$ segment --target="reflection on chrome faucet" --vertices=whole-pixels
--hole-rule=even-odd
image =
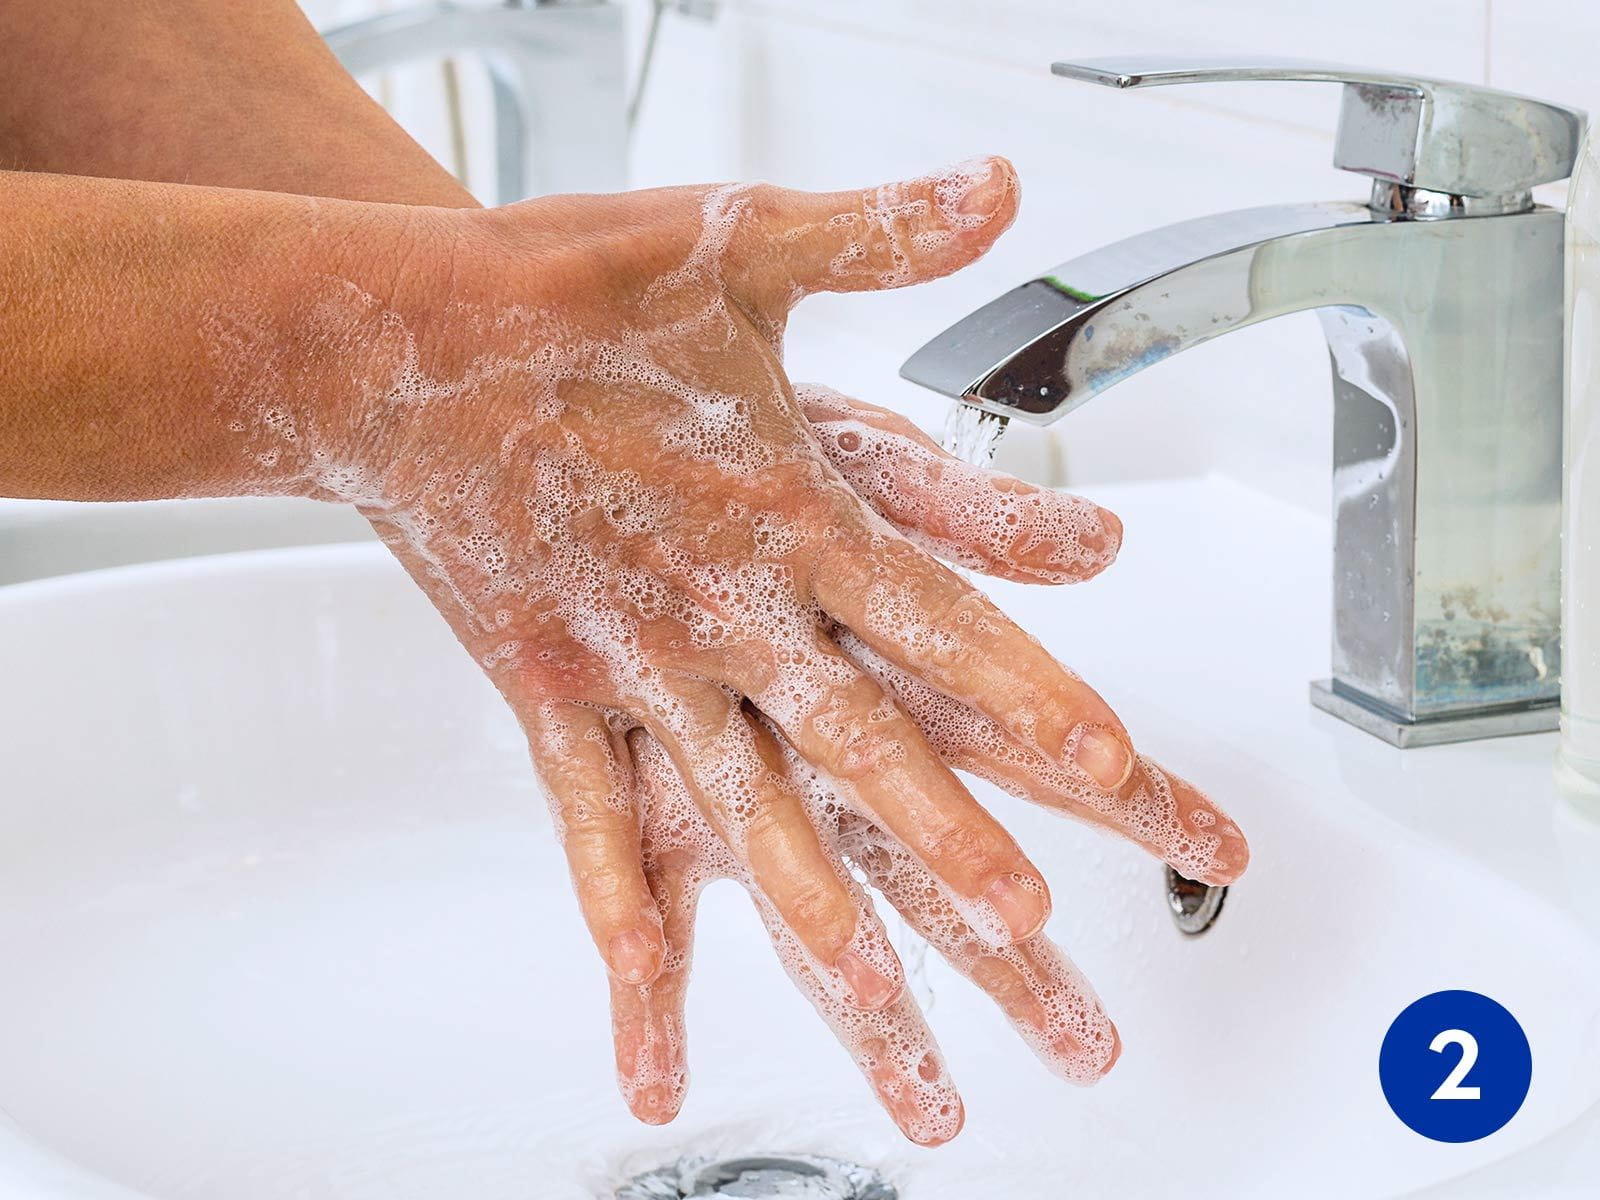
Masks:
[[[625,187],[626,145],[623,14],[618,6],[598,0],[468,7],[442,1],[379,15],[323,32],[324,38],[350,72],[357,77],[410,62],[456,56],[479,56],[487,68],[493,92],[496,169],[492,202],[502,205],[537,194],[619,190]]]
[[[1313,685],[1313,703],[1399,746],[1555,728],[1559,678],[1559,538],[1563,340],[1563,214],[1532,202],[1530,188],[1570,174],[1585,123],[1582,112],[1481,88],[1300,62],[1106,62],[1056,63],[1056,74],[1117,87],[1249,79],[1333,81],[1346,85],[1334,164],[1375,177],[1369,203],[1291,204],[1244,210],[1181,223],[1117,243],[1065,263],[981,307],[916,352],[901,369],[906,378],[992,412],[1047,425],[1127,376],[1222,333],[1291,312],[1316,308],[1329,346],[1334,387],[1334,618],[1331,681]]]

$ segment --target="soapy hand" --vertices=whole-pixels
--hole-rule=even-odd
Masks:
[[[1050,909],[1041,873],[954,776],[952,765],[1133,839],[1195,879],[1226,883],[1246,865],[1244,838],[1201,794],[1134,752],[1127,731],[1101,698],[931,553],[1006,577],[1058,583],[1090,577],[1113,559],[1121,538],[1117,520],[1090,503],[955,462],[898,417],[786,379],[779,357],[786,312],[809,292],[888,288],[947,274],[982,253],[1014,216],[1018,191],[1008,163],[987,159],[906,184],[819,196],[757,185],[550,198],[481,213],[419,209],[381,297],[331,275],[300,302],[296,338],[342,369],[308,378],[248,302],[211,312],[207,330],[223,419],[266,489],[356,502],[521,718],[561,833],[585,918],[611,974],[620,1079],[634,1112],[656,1122],[676,1113],[685,1080],[681,1006],[695,893],[710,877],[737,877],[751,893],[787,969],[830,1022],[908,1137],[934,1145],[959,1131],[961,1106],[853,864],[959,968],[995,996],[1035,1049],[1065,1078],[1092,1082],[1116,1057],[1117,1037],[1091,990],[1040,933]]]
[[[643,870],[661,911],[667,951],[660,976],[643,986],[611,976],[619,1084],[633,1113],[652,1124],[672,1120],[684,1100],[688,1079],[685,1013],[695,908],[700,890],[714,878],[736,878],[748,890],[793,981],[824,1016],[908,1139],[938,1145],[959,1131],[964,1108],[929,1028],[909,992],[878,1011],[840,1003],[795,947],[795,935],[736,861],[719,851],[677,770],[643,729],[633,728],[618,753],[633,769],[622,768],[615,782],[631,796],[616,807],[637,816],[643,828]],[[901,843],[864,817],[832,781],[776,737],[785,784],[799,793],[812,825],[955,969],[990,995],[1047,1068],[1070,1083],[1091,1084],[1114,1065],[1121,1042],[1087,981],[1045,935],[997,946],[964,918],[926,866]],[[812,384],[794,388],[824,450],[864,500],[912,539],[986,573],[1025,582],[1069,582],[1039,557],[1030,519],[1012,510],[1082,502],[954,459],[905,418]],[[1192,786],[1144,758],[1122,795],[1102,791],[1084,805],[1080,776],[1014,738],[994,721],[894,666],[847,630],[829,626],[840,647],[897,698],[947,764],[971,771],[1013,794],[1112,829],[1188,871],[1209,851],[1213,867],[1200,875],[1217,884],[1238,876],[1248,861],[1243,836]],[[1226,864],[1204,835],[1215,831],[1227,845]],[[631,829],[613,861],[631,863]],[[982,529],[1008,531],[994,540],[977,535]]]

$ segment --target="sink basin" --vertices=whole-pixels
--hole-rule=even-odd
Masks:
[[[44,577],[157,560],[305,544],[373,540],[373,530],[354,508],[288,497],[255,497],[230,499],[190,499],[148,502],[98,503],[0,499],[0,586]]]
[[[904,1144],[777,965],[742,894],[719,884],[704,903],[689,1017],[693,1086],[680,1120],[659,1130],[634,1124],[614,1092],[602,970],[582,928],[514,720],[436,615],[379,546],[273,550],[109,570],[0,588],[0,727],[6,734],[0,817],[0,1195],[134,1199],[591,1200],[685,1151],[817,1153],[876,1166],[911,1200],[1055,1200],[1062,1195],[1400,1196],[1594,1144],[1579,1122],[1600,1097],[1600,939],[1568,897],[1584,866],[1550,776],[1553,735],[1400,752],[1309,708],[1305,682],[1326,670],[1327,523],[1217,478],[1106,488],[1129,533],[1123,560],[1098,582],[1065,591],[994,585],[993,595],[1109,696],[1145,748],[1214,791],[1251,836],[1254,863],[1209,933],[1188,939],[1172,927],[1157,865],[1129,847],[976,786],[1028,847],[1055,887],[1053,932],[1095,982],[1125,1041],[1121,1062],[1100,1086],[1076,1091],[1047,1076],[983,998],[934,961],[912,970],[969,1110],[965,1133],[935,1152]],[[1404,1128],[1382,1102],[1375,1062],[1391,1019],[1419,995],[1457,986],[1488,992],[1519,1017],[1534,1050],[1534,1088],[1512,1123],[1480,1143],[1434,1144]]]

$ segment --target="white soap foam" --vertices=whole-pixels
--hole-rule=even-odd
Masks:
[[[951,421],[957,426],[948,442],[961,461],[941,452],[902,419],[884,412],[867,419],[863,410],[829,388],[804,383],[795,388],[827,454],[858,493],[869,499],[902,533],[944,560],[978,571],[1005,563],[1011,574],[1048,583],[1076,582],[1098,573],[1113,561],[1120,547],[1120,532],[1108,525],[1100,507],[1085,499],[983,470],[1001,427],[999,420],[966,405],[954,405]]]

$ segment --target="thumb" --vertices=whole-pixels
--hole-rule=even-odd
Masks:
[[[1018,209],[1019,189],[1014,169],[1004,157],[989,157],[970,160],[920,178],[859,191],[814,193],[781,190],[769,197],[767,234],[781,258],[796,298],[814,292],[876,290],[917,283],[953,272],[980,257],[1012,222]]]

